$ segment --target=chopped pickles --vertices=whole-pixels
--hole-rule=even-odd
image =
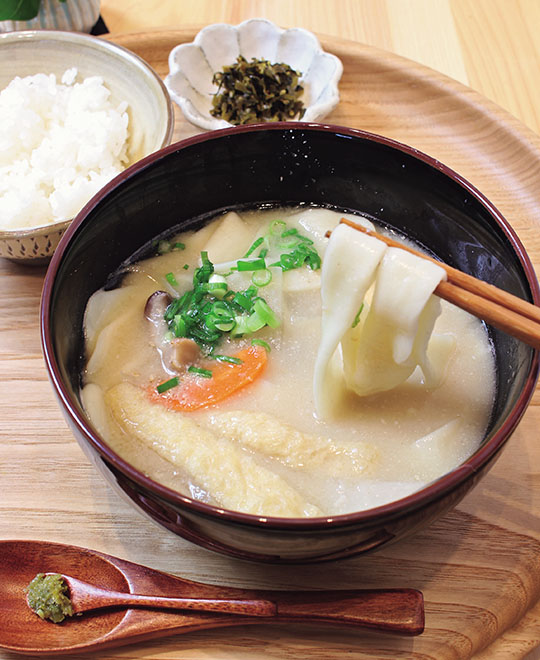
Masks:
[[[225,120],[234,125],[247,124],[268,121],[284,121],[303,117],[305,110],[304,105],[300,98],[305,90],[299,82],[300,74],[285,63],[271,63],[267,60],[253,58],[248,62],[241,54],[234,64],[223,67],[223,70],[214,74],[213,83],[219,86],[217,93],[213,96],[211,115]]]

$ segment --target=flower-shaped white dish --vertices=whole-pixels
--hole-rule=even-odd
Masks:
[[[229,127],[230,123],[222,119],[211,116],[212,99],[219,87],[212,82],[214,73],[222,70],[224,66],[233,64],[240,54],[249,61],[253,58],[267,60],[273,63],[284,63],[301,73],[300,83],[304,88],[302,99],[305,109],[302,121],[318,121],[332,111],[339,101],[338,85],[343,69],[341,61],[335,56],[322,50],[320,43],[314,34],[301,28],[282,29],[266,19],[250,19],[236,26],[225,24],[216,24],[205,27],[196,36],[193,42],[176,46],[169,55],[169,73],[164,82],[172,99],[178,104],[187,120],[204,129],[210,130]]]

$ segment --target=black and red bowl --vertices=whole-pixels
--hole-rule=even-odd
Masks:
[[[218,211],[269,205],[314,205],[365,213],[417,241],[447,263],[537,304],[540,300],[539,289],[531,262],[507,221],[481,193],[446,166],[412,148],[383,137],[348,128],[298,123],[239,127],[197,135],[150,155],[118,176],[88,203],[67,231],[55,253],[45,279],[41,313],[42,342],[48,374],[64,414],[77,440],[110,482],[120,489],[138,508],[172,532],[212,550],[240,558],[272,562],[312,562],[347,557],[385,546],[429,524],[454,506],[488,472],[518,424],[534,391],[539,365],[537,352],[501,331],[489,328],[497,365],[496,401],[486,438],[475,454],[454,470],[409,497],[370,510],[318,519],[263,518],[210,506],[162,486],[140,472],[114,452],[87,419],[79,395],[84,359],[83,314],[90,295],[105,284],[109,275],[148,241],[174,227],[182,228],[203,222]]]

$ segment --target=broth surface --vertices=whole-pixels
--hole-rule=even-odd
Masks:
[[[214,264],[242,257],[257,236],[277,218],[311,238],[324,261],[325,231],[334,228],[344,214],[324,209],[278,209],[223,215],[198,231],[183,233],[173,239],[186,247],[130,265],[120,289],[98,292],[90,299],[84,320],[88,360],[84,376],[83,403],[92,423],[118,454],[158,482],[203,501],[260,515],[306,516],[335,515],[371,508],[407,496],[457,466],[475,451],[484,437],[494,398],[495,376],[493,355],[485,328],[478,319],[444,301],[433,334],[443,335],[450,352],[441,385],[428,390],[418,369],[406,382],[392,390],[363,398],[348,391],[330,420],[316,417],[313,393],[313,372],[321,334],[320,270],[277,271],[271,283],[259,291],[281,319],[280,328],[262,328],[254,335],[270,345],[265,371],[249,385],[216,405],[186,413],[173,412],[141,395],[153,383],[161,383],[171,377],[164,366],[144,310],[148,296],[161,289],[177,296],[192,285],[193,271],[200,263],[200,252],[205,249]],[[224,339],[218,353],[231,355],[250,346],[251,338]],[[165,275],[174,272],[177,284],[172,286]],[[246,489],[244,499],[238,497],[239,484]],[[254,488],[265,492],[253,501]]]

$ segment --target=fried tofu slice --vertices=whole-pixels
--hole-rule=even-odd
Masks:
[[[168,410],[159,404],[150,401],[143,390],[128,383],[122,383],[111,388],[105,395],[105,401],[115,420],[127,433],[136,437],[166,460],[186,471],[195,483],[209,493],[219,506],[236,511],[263,516],[294,517],[312,517],[324,515],[319,509],[304,499],[302,495],[280,476],[257,463],[254,458],[226,439],[220,438],[184,414]]]
[[[211,426],[221,436],[267,456],[278,460],[288,467],[305,469],[309,471],[313,470],[337,476],[346,476],[370,473],[379,460],[379,452],[375,447],[367,443],[348,443],[300,432],[290,425],[281,422],[273,416],[265,413],[245,411],[236,411],[212,415]]]

